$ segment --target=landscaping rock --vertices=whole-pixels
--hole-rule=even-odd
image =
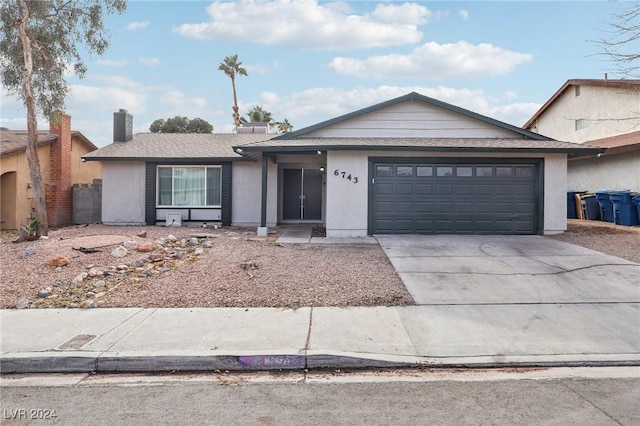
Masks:
[[[72,279],[72,283],[74,284],[78,284],[83,282],[86,277],[87,279],[88,274],[86,272],[82,272]]]
[[[111,255],[112,256],[116,258],[121,258],[125,257],[128,253],[128,250],[124,247],[122,245],[118,245],[120,246],[117,246],[112,250]]]
[[[38,293],[38,297],[42,298],[46,298],[52,295],[52,290],[49,288],[44,288],[46,289],[41,289]]]
[[[24,251],[23,256],[24,257],[28,257],[36,253],[36,248],[34,247],[29,247]]]
[[[135,241],[127,241],[123,243],[122,246],[128,250],[136,250],[139,244]]]
[[[146,242],[137,246],[136,250],[140,252],[151,252],[156,248],[154,243],[152,242]]]
[[[70,260],[67,257],[59,255],[53,258],[48,264],[52,267],[61,267],[66,266],[70,264]]]
[[[18,309],[24,309],[28,307],[30,303],[29,299],[25,298],[19,298],[15,306],[17,310]]]

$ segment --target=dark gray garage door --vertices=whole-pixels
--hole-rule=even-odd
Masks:
[[[370,170],[373,175],[370,188],[370,209],[369,226],[372,233],[462,234],[538,234],[539,207],[538,165],[534,163],[467,163],[462,162],[432,163],[403,163],[371,161]]]

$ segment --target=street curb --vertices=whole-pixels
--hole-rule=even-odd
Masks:
[[[433,358],[410,356],[392,356],[378,355],[359,356],[352,354],[321,354],[299,355],[286,354],[250,355],[191,355],[123,356],[103,354],[41,354],[6,354],[0,357],[0,374],[43,373],[132,373],[181,371],[185,372],[206,371],[273,371],[315,369],[420,368],[463,368],[468,369],[493,368],[576,367],[619,367],[640,366],[640,359],[637,354],[627,357],[613,356],[608,358],[596,357],[577,359],[565,359],[549,357],[522,357],[522,359],[505,359],[499,362],[486,359],[460,358]]]

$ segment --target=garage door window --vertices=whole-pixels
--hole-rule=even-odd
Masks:
[[[476,167],[476,176],[479,177],[492,177],[493,175],[493,171],[492,167]]]
[[[379,177],[389,177],[393,176],[393,166],[376,165],[376,176]]]
[[[534,172],[532,167],[516,167],[516,177],[527,178],[532,178],[534,173],[532,172]]]
[[[417,166],[416,169],[416,175],[419,177],[429,177],[433,176],[433,167],[431,166]]]
[[[456,167],[456,176],[461,177],[472,177],[473,175],[473,167],[468,167],[464,166],[466,167]]]
[[[398,166],[396,170],[396,175],[400,177],[409,177],[413,176],[413,167],[411,166]]]
[[[499,177],[511,177],[512,175],[512,168],[510,167],[496,167],[496,176]]]
[[[448,167],[441,166],[437,167],[437,176],[440,177],[444,177],[453,176],[453,167]]]

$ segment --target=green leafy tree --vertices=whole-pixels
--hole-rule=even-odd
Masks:
[[[238,54],[234,55],[228,56],[220,63],[218,70],[223,71],[231,80],[233,92],[233,96],[234,104],[232,108],[233,112],[232,116],[234,120],[234,124],[237,128],[240,124],[240,119],[235,82],[235,77],[241,75],[248,76],[246,69],[242,67],[242,62],[238,60]]]
[[[213,133],[213,126],[205,120],[198,118],[191,120],[186,117],[178,116],[165,120],[161,119],[156,120],[149,126],[149,131],[153,133]]]
[[[58,0],[39,1],[27,0],[2,0],[0,8],[0,60],[2,85],[7,92],[23,100],[27,111],[27,125],[28,139],[26,151],[34,199],[36,219],[41,223],[41,235],[48,235],[47,211],[39,158],[37,151],[37,110],[45,116],[51,116],[54,111],[63,109],[69,87],[65,77],[70,70],[82,79],[87,69],[80,52],[80,44],[89,53],[104,54],[109,46],[108,32],[103,23],[103,13],[123,13],[126,9],[126,0],[84,0],[80,1]]]
[[[286,117],[282,122],[277,122],[275,123],[277,127],[278,133],[289,133],[293,131],[293,127]]]

